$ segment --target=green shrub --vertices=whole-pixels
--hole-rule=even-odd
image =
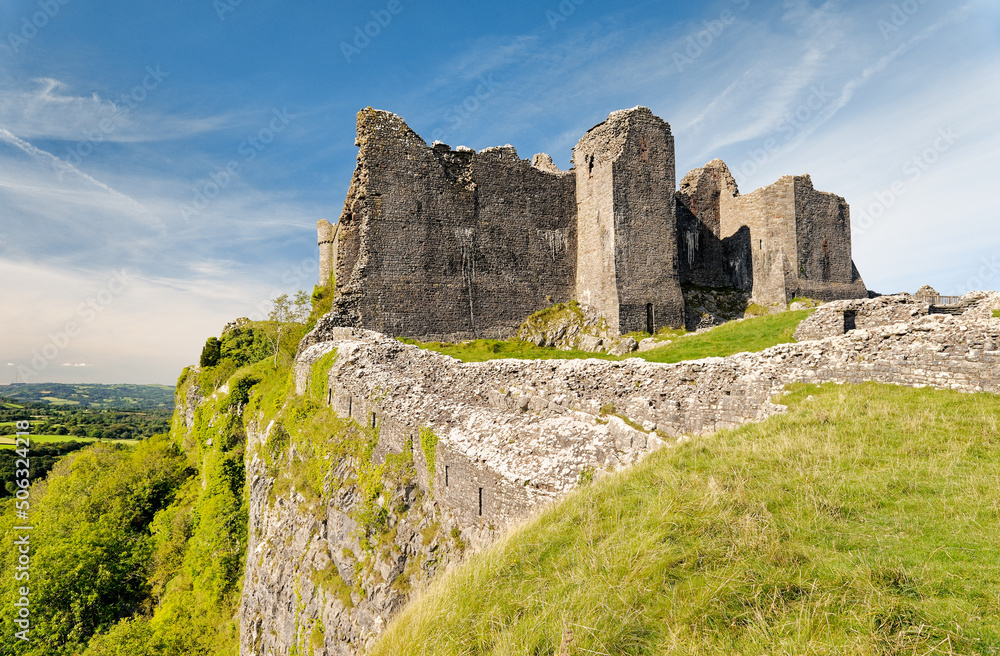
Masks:
[[[91,636],[111,628],[121,619],[139,611],[149,600],[152,545],[148,528],[156,513],[170,505],[180,485],[191,475],[185,459],[166,436],[158,436],[128,448],[102,444],[94,444],[59,461],[46,480],[32,486],[33,514],[31,580],[33,633],[29,647],[19,646],[16,653],[33,655],[68,654],[81,651]],[[16,582],[11,576],[0,581],[0,615],[4,626],[11,626]],[[0,638],[0,652],[14,653],[12,632],[4,631]],[[14,572],[13,550],[2,551],[3,571]],[[5,514],[1,520],[5,539],[11,535],[12,514]]]
[[[201,368],[213,367],[217,365],[221,357],[221,342],[214,336],[208,338],[201,354],[199,364]]]
[[[223,334],[221,338],[221,358],[232,361],[238,368],[253,364],[265,359],[271,355],[271,350],[266,337],[258,322],[251,322],[247,321],[238,323]]]

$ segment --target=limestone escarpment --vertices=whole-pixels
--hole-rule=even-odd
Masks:
[[[632,463],[648,452],[693,435],[760,420],[784,409],[772,400],[788,382],[875,382],[1000,393],[1000,320],[991,315],[1000,305],[1000,293],[967,294],[964,315],[930,314],[921,301],[905,296],[827,303],[799,326],[802,342],[779,345],[759,352],[670,364],[650,363],[640,359],[543,361],[507,360],[466,363],[369,331],[339,327],[325,318],[303,344],[296,373],[297,391],[305,394],[316,379],[317,365],[336,349],[336,358],[319,379],[325,389],[310,392],[353,426],[378,428],[371,461],[409,460],[412,468],[404,484],[386,487],[382,507],[406,503],[414,510],[394,520],[395,534],[361,577],[364,595],[352,593],[350,607],[315,580],[332,565],[347,588],[357,582],[357,560],[345,555],[344,547],[356,556],[361,547],[352,513],[359,494],[349,483],[320,508],[306,504],[291,491],[268,503],[270,481],[262,459],[248,461],[252,530],[244,593],[243,654],[288,653],[286,646],[323,626],[316,654],[351,654],[378,632],[406,597],[406,587],[426,579],[457,554],[452,532],[474,547],[486,544],[508,526],[592,476]],[[330,460],[329,478],[346,481],[355,462]],[[268,444],[271,428],[250,431],[252,443]],[[844,324],[844,312],[854,312],[855,328]],[[424,531],[438,524],[431,541],[424,543]]]
[[[464,549],[459,524],[403,474],[385,479],[385,488],[371,506],[385,511],[385,529],[373,542],[363,529],[364,485],[357,480],[361,462],[327,454],[324,463],[328,493],[316,500],[294,486],[275,492],[276,479],[262,455],[283,428],[274,422],[266,426],[255,426],[249,431],[247,473],[249,493],[250,526],[243,598],[240,615],[241,655],[280,655],[303,653],[345,656],[358,654],[408,598],[410,590],[423,583]],[[291,466],[290,460],[305,454],[294,454],[294,444],[283,455],[282,466]]]

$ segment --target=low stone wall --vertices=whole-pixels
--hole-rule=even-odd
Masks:
[[[834,301],[822,305],[811,315],[799,325],[794,334],[794,338],[798,341],[812,340],[841,335],[851,329],[868,329],[890,324],[909,321],[915,317],[927,315],[929,311],[929,304],[916,297],[904,294],[889,296],[883,296],[871,299],[858,299]]]
[[[422,427],[438,436],[433,477],[420,449],[414,448],[421,486],[433,487],[434,496],[465,524],[499,530],[543,502],[560,497],[586,475],[630,464],[645,454],[684,435],[700,434],[763,419],[784,409],[770,400],[789,382],[874,382],[1000,393],[1000,319],[993,319],[991,309],[1000,306],[1000,294],[987,294],[963,316],[926,315],[926,305],[895,297],[827,304],[814,313],[810,330],[818,333],[834,323],[842,304],[855,304],[862,327],[837,336],[776,346],[761,352],[670,364],[650,363],[634,357],[620,361],[584,360],[500,360],[464,364],[450,357],[413,347],[371,331],[335,328],[301,354],[299,378],[304,382],[308,363],[330,348],[338,348],[338,358],[330,373],[328,398],[338,413],[380,425],[380,452],[397,451],[409,440],[419,446]]]

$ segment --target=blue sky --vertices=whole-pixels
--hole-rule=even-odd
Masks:
[[[644,104],[670,123],[675,134],[678,176],[716,157],[726,160],[745,193],[785,175],[810,173],[817,188],[845,196],[852,207],[854,258],[869,288],[888,293],[930,283],[943,293],[1000,287],[1000,247],[993,172],[1000,142],[1000,6],[987,0],[859,2],[728,0],[703,3],[576,0],[491,3],[379,0],[350,3],[262,0],[180,0],[164,3],[68,0],[5,0],[0,7],[0,364],[10,383],[20,371],[28,381],[171,383],[229,319],[264,312],[275,294],[312,286],[316,276],[315,220],[338,218],[355,163],[354,118],[367,105],[399,113],[423,138],[474,148],[512,143],[523,157],[547,151],[563,169],[579,136],[614,110]]]

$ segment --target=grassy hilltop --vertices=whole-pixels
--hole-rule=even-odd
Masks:
[[[796,385],[784,401],[792,410],[786,415],[661,450],[628,471],[599,480],[569,495],[439,582],[402,612],[373,651],[372,655],[655,654],[1000,654],[1000,458],[1000,405],[995,395],[974,395],[873,384],[830,386]]]

